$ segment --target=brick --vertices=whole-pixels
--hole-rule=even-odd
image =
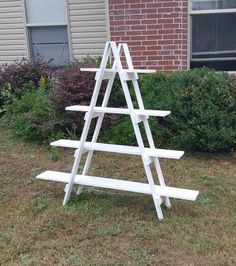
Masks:
[[[132,57],[133,61],[137,61],[144,60],[147,58],[144,56],[134,56]]]
[[[146,26],[148,27],[146,28],[151,29],[162,29],[162,25],[160,24],[150,24]]]
[[[176,56],[163,56],[163,60],[167,61],[166,60],[168,61],[169,60],[176,60]]]
[[[158,8],[163,7],[163,3],[147,3],[146,6],[148,8]]]
[[[148,51],[143,51],[143,53],[142,54],[146,56],[154,56],[155,55],[156,56],[157,55],[157,51],[152,51],[146,50]]]
[[[155,20],[142,20],[142,24],[155,24],[158,22]]]
[[[163,38],[165,39],[169,39],[174,40],[178,39],[178,35],[174,34],[169,34],[171,35],[164,35]]]
[[[145,8],[145,4],[130,4],[130,9],[135,8],[142,9],[140,8]]]
[[[125,0],[125,3],[129,4],[134,3],[140,3],[144,1],[141,0]]]
[[[175,42],[172,40],[159,40],[158,43],[160,45],[165,45],[172,44]],[[149,38],[150,38],[150,37],[149,36]]]
[[[112,40],[119,42],[128,42],[135,67],[147,67],[151,66],[159,71],[163,71],[170,72],[178,70],[187,69],[187,43],[188,11],[187,13],[188,4],[187,0],[179,1],[181,0],[109,0],[110,35]],[[183,9],[185,13],[182,12],[182,6],[185,9]]]
[[[145,25],[133,25],[135,26],[131,26],[131,30],[144,30],[148,27]]]
[[[162,34],[160,35],[167,34],[174,34],[174,30],[168,29],[170,30],[163,29],[165,30],[160,30],[162,29],[158,30],[158,34]]]
[[[179,18],[180,14],[179,16],[179,13],[171,12],[172,13],[167,13],[163,14],[163,18],[175,18],[173,19],[178,18]]]
[[[147,46],[147,48],[150,52],[152,50],[156,51],[157,54],[159,49],[160,50],[163,48],[160,46],[154,45],[156,46]]]
[[[151,3],[155,2],[155,0],[142,0],[143,3]]]
[[[148,59],[149,60],[153,60],[160,61],[164,59],[160,56],[148,56],[147,60]]]
[[[170,24],[163,24],[163,28],[168,29],[172,29],[179,28],[181,25],[177,23],[174,23]]]
[[[125,35],[125,32],[116,31],[118,32],[114,31],[113,34],[113,36],[121,36]]]
[[[146,17],[148,19],[156,19],[164,17],[163,16],[163,14],[156,13],[154,14],[147,14]]]
[[[173,19],[169,18],[164,19],[166,18],[160,18],[159,20],[158,18],[158,23],[168,24],[169,23],[173,24]]]
[[[158,12],[161,13],[169,13],[174,12],[174,8],[158,8]]]
[[[141,14],[139,15],[130,15],[130,19],[138,19],[139,20],[144,19],[147,17],[145,15]]]
[[[160,61],[159,64],[160,65],[166,66],[173,65],[173,61]]]
[[[157,45],[157,41],[143,41],[142,44],[143,46],[156,45]]]
[[[116,4],[115,7],[116,10],[122,9],[120,10],[125,10],[129,8],[129,5],[127,4]]]
[[[143,34],[141,35],[157,35],[157,31],[155,30],[148,30],[140,32]]]
[[[115,31],[126,31],[130,30],[130,27],[128,26],[117,26],[119,27],[115,27]]]
[[[132,41],[145,41],[146,40],[146,36],[141,35],[139,36],[135,35],[137,36],[130,36]]]
[[[131,53],[132,57],[136,57],[136,58],[140,56],[141,58],[142,54],[140,50],[140,52],[130,50],[130,55]]]
[[[155,8],[154,8],[150,9],[152,8],[148,9],[147,8],[142,10],[141,9],[141,13],[146,13],[144,14],[151,13],[157,13],[157,9]]]
[[[142,46],[142,45],[141,41],[129,41],[128,44],[131,50],[134,48],[132,46],[136,47],[141,46],[139,47],[144,47],[146,46]]]
[[[164,6],[162,7],[175,7],[179,5],[175,2],[166,2],[164,1],[162,5]],[[181,1],[183,0],[179,0]]]
[[[136,25],[141,24],[141,21],[139,20],[129,20],[125,21],[125,24],[128,25]]]
[[[125,10],[125,14],[140,14],[141,12],[141,10],[139,9],[127,9],[129,10]]]
[[[138,35],[142,35],[142,32],[140,31],[129,31],[128,34],[132,36],[133,35],[137,36]]]
[[[117,21],[112,21],[110,22],[110,26],[113,26],[124,25],[124,21],[120,20],[115,20]]]

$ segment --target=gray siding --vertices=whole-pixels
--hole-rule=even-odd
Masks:
[[[22,4],[21,0],[0,0],[0,64],[6,63],[10,63],[17,59],[27,56],[27,50],[25,37],[24,22],[22,8],[21,4]]]
[[[71,44],[72,56],[75,58],[80,58],[84,57],[88,55],[93,56],[98,56],[102,55],[105,43],[109,37],[108,29],[107,10],[106,0],[68,0],[68,8],[69,26],[71,38]]]

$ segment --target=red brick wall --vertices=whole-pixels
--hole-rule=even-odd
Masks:
[[[127,42],[130,48],[132,58],[135,66],[137,67],[150,68],[154,68],[161,71],[168,71],[168,72],[188,69],[187,68],[187,28],[188,0],[109,0],[110,35],[112,41],[121,42]]]

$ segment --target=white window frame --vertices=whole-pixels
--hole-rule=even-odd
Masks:
[[[190,65],[191,61],[199,62],[204,61],[206,61],[206,59],[192,59],[192,18],[194,15],[209,14],[219,14],[232,13],[236,13],[236,8],[222,9],[194,10],[192,10],[192,0],[188,0],[188,8],[189,12],[188,21],[188,62],[188,69],[190,69]],[[229,57],[225,58],[221,57],[222,58],[212,58],[209,60],[213,61],[236,60],[236,57]],[[227,71],[230,73],[236,73],[236,71]],[[211,0],[213,1],[215,0]]]
[[[28,24],[27,19],[26,0],[21,0],[22,2],[23,12],[24,16],[25,32],[26,41],[27,51],[27,55],[30,60],[33,61],[32,53],[32,49],[30,37],[29,31],[30,33],[30,28],[37,27],[41,27],[60,26],[65,26],[67,29],[67,33],[69,52],[69,58],[70,62],[72,59],[71,38],[71,34],[69,24],[70,26],[69,19],[68,0],[65,0],[65,4],[66,22],[64,23],[29,23]]]

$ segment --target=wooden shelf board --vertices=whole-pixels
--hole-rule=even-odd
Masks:
[[[149,184],[137,182],[129,181],[114,179],[100,177],[90,176],[76,175],[74,182],[74,184],[86,186],[92,186],[96,187],[127,191],[146,194],[151,194],[151,192]],[[160,196],[195,201],[200,191],[193,190],[176,188],[167,186],[163,186],[155,185],[157,192]],[[66,173],[54,171],[45,171],[35,178],[46,180],[67,183],[69,183],[70,173]]]
[[[151,116],[164,117],[170,114],[171,113],[170,111],[154,110],[146,110],[134,109],[134,111],[135,115],[146,116]],[[125,114],[129,115],[130,113],[129,109],[127,108],[122,108],[104,107],[94,107],[94,112],[101,113],[106,113],[121,114]],[[68,111],[75,111],[88,112],[90,107],[89,106],[75,105],[73,106],[69,106],[65,108]]]
[[[121,145],[90,142],[85,142],[84,150],[91,150],[108,152],[121,153],[135,155],[141,155],[139,147]],[[145,151],[147,156],[164,158],[175,159],[179,159],[184,155],[184,151],[171,150],[163,149],[159,149],[145,148]],[[52,146],[55,146],[69,148],[73,148],[77,149],[80,145],[80,141],[63,139],[59,140],[51,143]]]
[[[126,73],[137,73],[141,74],[156,73],[156,70],[152,69],[154,70],[142,69],[123,69],[122,71]],[[98,68],[82,68],[79,70],[83,71],[92,72],[97,72],[101,70]],[[110,73],[117,73],[118,71],[118,69],[105,69],[105,72]]]

